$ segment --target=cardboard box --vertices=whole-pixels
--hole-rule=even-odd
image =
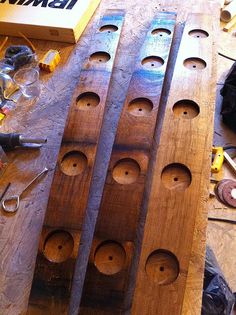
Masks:
[[[5,35],[19,36],[18,31],[24,33],[27,37],[41,39],[74,43],[78,40],[96,9],[99,4],[100,0],[0,0],[0,34]]]

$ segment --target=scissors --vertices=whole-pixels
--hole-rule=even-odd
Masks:
[[[3,200],[2,202],[2,206],[4,210],[5,211],[11,213],[12,213],[16,212],[19,208],[20,203],[20,199],[22,195],[37,179],[49,170],[45,167],[37,176],[33,178],[30,182],[23,190],[19,195],[14,195]],[[9,206],[9,203],[11,203],[11,206]],[[12,206],[12,204],[13,202],[14,206]]]

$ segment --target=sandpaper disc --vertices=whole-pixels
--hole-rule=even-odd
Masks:
[[[226,202],[226,203],[232,207],[236,208],[236,181],[231,181],[225,184],[222,192],[223,198]]]
[[[223,197],[223,189],[226,184],[232,181],[233,180],[227,179],[223,180],[222,180],[216,185],[214,190],[217,198],[219,201],[225,204],[226,204],[226,202]]]

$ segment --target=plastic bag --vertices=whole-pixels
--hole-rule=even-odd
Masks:
[[[235,297],[228,285],[220,268],[213,252],[210,247],[207,247],[206,254],[205,268],[204,279],[203,293],[202,304],[202,310],[201,315],[230,315],[232,311],[235,301]]]
[[[233,130],[236,131],[236,62],[235,62],[230,70],[223,87],[220,92],[223,97],[221,113],[222,114],[223,122],[229,127]]]

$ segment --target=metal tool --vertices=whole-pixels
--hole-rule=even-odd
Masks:
[[[10,197],[3,200],[2,202],[2,206],[4,210],[5,211],[11,213],[12,213],[16,212],[19,208],[20,203],[20,199],[22,195],[37,179],[49,170],[45,167],[37,176],[33,178],[30,182],[23,190],[19,195],[14,195]],[[7,204],[11,202],[16,205],[10,207],[9,208]]]
[[[8,165],[8,159],[4,151],[1,147],[0,145],[0,177],[2,176],[6,169]]]
[[[45,138],[32,138],[26,137],[20,134],[15,133],[3,134],[5,133],[0,133],[0,146],[7,149],[12,149],[17,147],[34,148],[40,148],[42,145],[43,144],[47,142],[47,139]]]
[[[11,183],[8,183],[1,195],[0,198],[0,203],[7,192],[8,190],[11,185]]]

